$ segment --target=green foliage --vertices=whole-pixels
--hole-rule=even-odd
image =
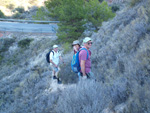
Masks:
[[[0,18],[4,18],[5,17],[4,13],[0,10]]]
[[[59,17],[60,11],[59,13],[60,6],[61,8],[64,0],[47,0],[45,3],[45,5],[50,12],[50,16],[56,19],[60,18]]]
[[[42,7],[37,9],[39,10],[36,12],[36,15],[33,15],[32,18],[36,20],[46,20],[45,17],[47,14],[44,10],[44,8]]]
[[[16,41],[13,39],[6,38],[4,39],[0,39],[0,46],[1,44],[0,49],[0,53],[5,52],[9,49],[9,47]]]
[[[107,5],[107,2],[96,0],[87,0],[89,1],[81,0],[49,0],[45,2],[45,4],[46,6],[51,13],[50,14],[53,18],[57,19],[61,22],[57,25],[59,26],[57,34],[58,38],[59,41],[64,42],[71,42],[74,40],[78,39],[82,34],[86,28],[84,26],[86,22],[88,22],[92,23],[94,27],[98,30],[98,27],[101,26],[101,25],[103,21],[107,21],[109,18],[113,18],[115,15],[116,14],[112,13],[111,9],[112,8]]]
[[[87,13],[87,21],[91,22],[96,29],[98,30],[98,27],[101,26],[103,21],[107,21],[109,19],[114,17],[115,15],[116,14],[112,13],[111,7],[108,6],[107,2],[104,1],[101,3],[100,4],[98,0],[88,0],[90,1],[86,3]]]
[[[130,5],[133,6],[141,1],[142,0],[131,0],[131,1]]]
[[[21,17],[21,13],[17,12],[18,13],[15,13],[12,17],[15,19],[20,19]]]
[[[67,42],[63,44],[64,52],[64,54],[68,52],[70,50],[70,46],[71,44]]]
[[[20,13],[24,13],[25,12],[24,7],[19,7],[14,9],[16,10],[16,11]]]
[[[18,42],[18,46],[22,48],[24,48],[28,47],[33,40],[34,39],[32,39],[26,38],[28,39],[24,39]]]
[[[2,61],[3,57],[4,56],[0,55],[0,63]]]
[[[52,16],[58,18],[58,19],[60,22],[60,24],[58,24],[59,27],[57,35],[59,40],[65,42],[71,42],[81,36],[81,35],[85,29],[83,26],[85,23],[84,18],[85,20],[85,10],[83,6],[84,4],[84,0],[58,0],[54,1],[52,0],[52,2],[48,2],[46,3],[47,9],[48,7],[50,11]]]

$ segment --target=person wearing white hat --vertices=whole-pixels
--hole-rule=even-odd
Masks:
[[[59,77],[58,76],[58,75],[60,71],[59,62],[60,60],[63,61],[61,55],[58,50],[58,45],[53,45],[53,49],[51,53],[50,54],[49,59],[50,57],[50,65],[52,69],[52,73],[53,79],[57,79],[58,83],[60,83],[61,82]]]
[[[83,48],[85,48],[85,50],[80,51],[79,56],[80,65],[81,69],[81,75],[83,79],[90,78],[94,78],[94,76],[92,72],[91,71],[91,51],[89,49],[91,48],[92,44],[92,39],[89,37],[85,37],[83,40]]]

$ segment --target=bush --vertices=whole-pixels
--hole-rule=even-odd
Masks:
[[[19,12],[15,13],[12,17],[16,19],[20,19],[21,15],[21,13],[17,13]]]
[[[14,9],[20,13],[24,13],[25,12],[24,7],[19,7]]]
[[[67,42],[63,44],[64,52],[65,55],[70,49],[71,44]]]
[[[0,18],[4,18],[5,17],[4,13],[0,10]]]
[[[38,11],[36,13],[36,15],[33,15],[32,18],[36,20],[46,20],[45,16],[46,18],[46,15],[48,15],[45,10],[44,7],[38,8]]]
[[[0,53],[5,52],[9,49],[9,47],[16,41],[13,39],[6,38],[4,39],[0,39]]]
[[[115,12],[119,10],[120,9],[118,5],[113,5],[111,9],[112,9],[113,12]]]
[[[109,19],[114,17],[115,15],[116,14],[112,13],[111,7],[109,7],[106,1],[104,1],[101,3],[100,4],[98,0],[88,0],[90,1],[86,3],[87,15],[86,19],[87,19],[88,22],[91,22],[96,29],[97,31],[98,29],[98,27],[101,26],[103,21],[105,21],[109,20]]]
[[[0,55],[0,63],[2,61],[3,57],[3,56]]]
[[[58,100],[57,105],[55,109],[56,111],[54,112],[59,113],[101,113],[104,108],[106,108],[111,105],[116,105],[120,103],[122,103],[122,101],[126,101],[123,99],[126,98],[126,82],[124,81],[119,81],[122,79],[118,79],[117,83],[114,82],[113,84],[104,84],[97,82],[91,80],[81,81],[77,84],[73,86],[69,87],[63,92]]]
[[[18,46],[22,48],[27,48],[33,40],[34,39],[30,39],[26,38],[28,39],[24,39],[18,42]]]
[[[131,1],[130,5],[133,6],[141,1],[142,0],[131,0]]]
[[[64,85],[65,84],[72,83],[76,83],[78,81],[78,77],[77,74],[72,72],[71,69],[71,64],[70,63],[66,63],[68,64],[63,64],[65,65],[61,66],[61,70],[59,74],[59,76],[61,79]]]

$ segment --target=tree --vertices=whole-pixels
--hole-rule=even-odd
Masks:
[[[38,20],[46,20],[46,16],[48,15],[44,8],[45,7],[42,7],[38,8],[38,9],[35,15],[32,16],[33,19]]]
[[[79,38],[84,31],[86,29],[82,26],[85,24],[85,10],[83,6],[84,4],[84,0],[65,0],[63,3],[63,7],[61,7],[60,11],[59,15],[60,13],[59,20],[62,22],[59,25],[60,29],[58,29],[58,36],[60,40],[64,39],[69,42],[71,41],[71,42],[76,39]]]
[[[86,18],[89,23],[90,21],[97,30],[98,30],[98,27],[101,26],[103,21],[108,21],[108,19],[112,18],[116,15],[112,12],[111,7],[108,6],[106,1],[104,1],[101,3],[100,4],[99,0],[89,0],[89,2],[86,2],[87,16]]]
[[[81,36],[81,35],[85,29],[83,26],[85,23],[85,15],[84,0],[53,0],[50,2],[46,2],[46,5],[49,10],[50,11],[52,16],[58,18],[58,19],[60,22],[60,24],[58,24],[59,27],[57,35],[59,40],[62,41],[66,42],[71,42]]]
[[[86,22],[90,22],[98,31],[98,27],[101,26],[101,25],[103,21],[107,21],[109,18],[113,18],[115,15],[116,14],[112,13],[111,9],[112,8],[107,5],[107,2],[103,1],[102,3],[98,0],[49,0],[44,3],[50,12],[50,15],[54,18],[60,21],[61,22],[57,25],[59,26],[57,34],[59,40],[65,42],[71,42],[76,39],[77,39],[81,36],[85,29],[84,25],[85,25]]]
[[[5,17],[4,13],[0,10],[0,18],[4,18]]]
[[[60,8],[63,4],[63,1],[65,0],[47,0],[46,2],[45,0],[45,5],[48,10],[49,10],[50,14],[51,17],[57,19],[59,18],[59,12]]]

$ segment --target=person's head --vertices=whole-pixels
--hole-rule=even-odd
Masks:
[[[83,40],[83,44],[87,49],[91,48],[92,44],[92,39],[89,37],[85,37]]]
[[[78,40],[74,40],[76,41],[73,41],[72,46],[75,51],[78,51],[80,47],[80,44]]]
[[[58,45],[53,45],[53,49],[56,53],[58,50]]]

